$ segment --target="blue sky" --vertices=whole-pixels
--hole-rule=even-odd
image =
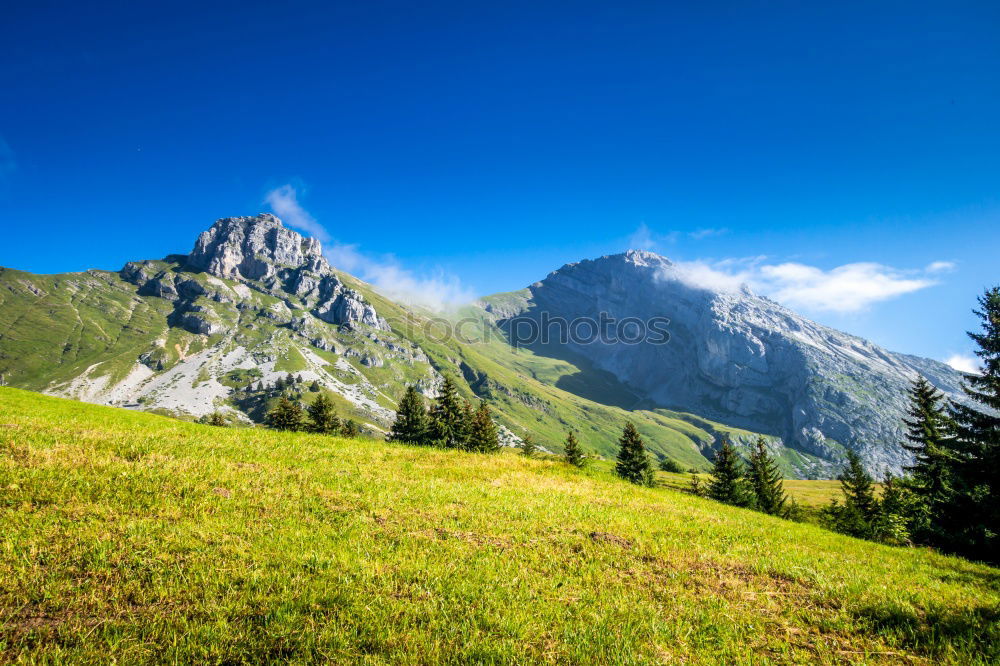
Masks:
[[[962,331],[976,324],[970,310],[982,288],[1000,282],[1000,4],[981,3],[688,3],[392,3],[374,3],[18,4],[4,9],[5,41],[0,63],[0,215],[4,221],[0,265],[41,272],[120,267],[127,260],[186,251],[213,219],[292,205],[326,229],[337,256],[374,280],[445,298],[520,288],[567,262],[641,245],[690,264],[713,279],[744,279],[814,318],[898,350],[942,359],[972,350]]]

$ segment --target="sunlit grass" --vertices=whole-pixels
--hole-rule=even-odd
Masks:
[[[555,461],[526,459],[512,452],[492,456],[251,429],[223,429],[0,388],[0,662],[154,662],[305,662],[309,661],[561,663],[710,662],[990,662],[1000,658],[1000,571],[927,551],[885,547],[714,503],[668,488],[638,488],[613,479],[601,465],[581,472]]]

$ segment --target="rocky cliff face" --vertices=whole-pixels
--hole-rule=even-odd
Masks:
[[[336,275],[322,253],[321,243],[285,228],[277,217],[269,213],[256,216],[223,218],[200,235],[191,253],[182,258],[186,266],[213,276],[241,282],[256,290],[284,299],[293,299],[310,309],[312,315],[327,323],[348,326],[359,323],[381,330],[388,330],[388,325],[357,291],[347,288]],[[129,262],[120,272],[122,278],[140,287],[140,293],[178,301],[175,318],[177,323],[192,332],[211,335],[222,328],[194,304],[192,300],[206,296],[218,302],[228,300],[222,290],[208,290],[196,280],[172,270],[157,270],[151,262]]]
[[[961,375],[942,363],[889,352],[868,341],[819,325],[745,288],[737,292],[718,291],[695,284],[669,260],[650,252],[633,251],[567,265],[529,288],[530,294],[517,314],[503,313],[508,326],[522,316],[539,320],[543,313],[571,320],[580,317],[597,318],[602,311],[617,319],[667,317],[670,339],[665,345],[648,342],[633,344],[569,341],[569,348],[615,376],[642,397],[660,406],[692,412],[718,421],[781,438],[784,445],[819,458],[807,472],[828,477],[842,461],[845,447],[859,452],[872,472],[899,471],[909,458],[900,445],[902,435],[900,425],[909,382],[919,372],[948,394],[958,395]]]

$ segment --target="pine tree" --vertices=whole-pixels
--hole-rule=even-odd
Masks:
[[[877,518],[879,508],[875,493],[875,483],[871,475],[866,471],[858,454],[851,450],[847,450],[847,465],[843,471],[838,477],[844,497],[845,505],[856,509],[865,520],[870,523]]]
[[[208,424],[214,426],[226,426],[226,420],[220,412],[213,412],[210,416],[208,420]]]
[[[397,441],[415,444],[428,444],[428,432],[430,425],[426,406],[422,397],[414,385],[409,385],[398,405],[395,421],[388,437],[389,441]]]
[[[774,460],[768,453],[765,440],[762,436],[758,436],[754,443],[754,447],[749,457],[746,476],[754,497],[753,506],[760,511],[774,515],[783,515],[787,499],[783,489],[782,476]]]
[[[319,392],[321,389],[320,385],[318,381],[319,380],[315,380],[310,384],[309,388],[309,392]]]
[[[334,434],[340,431],[341,426],[340,421],[335,412],[332,402],[325,393],[321,393],[307,409],[310,420],[309,430],[316,433],[325,434]]]
[[[531,434],[529,433],[524,436],[520,447],[522,455],[531,458],[537,453],[537,446]]]
[[[303,383],[303,379],[301,375],[302,374],[297,374],[294,378],[294,383],[299,384]]]
[[[356,437],[361,433],[358,424],[352,419],[347,419],[341,423],[341,435],[347,437]]]
[[[564,454],[566,462],[576,467],[581,468],[585,466],[586,462],[586,457],[583,453],[577,440],[573,432],[568,432],[564,447]]]
[[[615,469],[616,473],[622,478],[636,484],[650,484],[652,477],[652,467],[644,446],[643,440],[635,427],[631,422],[626,422],[619,440],[620,448]]]
[[[919,502],[913,506],[909,517],[911,530],[919,541],[939,544],[946,541],[944,536],[951,527],[946,522],[943,514],[952,492],[952,468],[957,459],[952,449],[952,424],[943,402],[943,395],[921,375],[914,380],[909,392],[910,405],[907,411],[908,418],[904,418],[906,442],[902,443],[903,448],[914,455],[914,464],[905,468],[913,476],[899,480],[898,485],[915,494]]]
[[[980,308],[974,312],[982,321],[982,331],[967,333],[978,347],[975,353],[981,361],[981,374],[966,374],[963,383],[963,391],[977,406],[953,403],[950,416],[954,423],[954,437],[951,445],[956,458],[952,468],[953,491],[944,511],[944,521],[950,526],[948,547],[969,556],[1000,563],[1000,286],[986,291],[978,301]]]
[[[294,431],[302,429],[303,413],[302,408],[298,404],[291,401],[284,397],[282,397],[277,404],[267,415],[267,422],[273,428],[279,430]]]
[[[711,480],[708,485],[707,492],[708,497],[724,503],[744,507],[751,505],[751,495],[745,483],[743,465],[735,449],[726,438],[715,456]]]
[[[458,447],[470,451],[474,451],[478,450],[471,442],[473,424],[475,417],[475,412],[471,403],[467,400],[462,400],[461,410],[460,412],[461,416],[456,433]]]
[[[479,407],[471,418],[466,448],[471,451],[486,453],[492,453],[500,450],[500,445],[496,426],[493,420],[490,410],[485,401],[481,401]]]
[[[466,416],[462,402],[457,393],[456,386],[450,376],[445,376],[439,394],[430,410],[430,434],[435,443],[446,448],[463,448],[467,427],[465,423]]]

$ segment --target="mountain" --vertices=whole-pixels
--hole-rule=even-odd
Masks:
[[[821,326],[747,290],[733,293],[699,287],[663,256],[638,251],[567,265],[526,290],[493,296],[445,317],[393,302],[358,279],[329,265],[319,242],[284,227],[278,217],[263,215],[220,219],[198,237],[190,253],[127,263],[121,270],[42,275],[0,268],[0,383],[86,401],[145,410],[190,419],[218,411],[234,422],[259,423],[281,393],[274,384],[290,375],[300,378],[292,391],[307,402],[326,391],[341,414],[375,435],[386,431],[405,385],[414,384],[431,397],[445,372],[457,376],[464,398],[485,400],[494,407],[505,444],[514,445],[528,431],[547,449],[558,452],[568,430],[575,430],[588,450],[613,457],[623,422],[633,420],[655,457],[670,457],[685,466],[704,470],[723,437],[745,444],[757,433],[766,434],[786,476],[833,477],[846,447],[860,451],[872,471],[896,470],[907,460],[899,444],[899,422],[908,380],[918,371],[950,394],[957,392],[960,375],[941,363],[887,352],[866,341]],[[667,318],[668,344],[584,344],[535,341],[512,346],[511,331],[518,321],[555,317],[599,317],[602,311],[614,317]]]
[[[781,440],[785,447],[813,456],[810,474],[833,475],[847,448],[858,452],[872,471],[898,470],[910,460],[899,444],[903,438],[900,426],[908,385],[919,372],[947,394],[958,399],[962,375],[943,363],[888,351],[868,341],[818,324],[746,288],[734,291],[708,287],[679,266],[653,252],[636,251],[568,264],[524,291],[484,299],[483,306],[509,335],[554,321],[595,321],[603,314],[618,322],[630,317],[642,322],[665,317],[669,340],[662,342],[655,335],[636,344],[567,339],[564,344],[530,344],[537,353],[559,357],[582,357],[619,380],[647,405],[691,412]]]
[[[610,398],[623,392],[618,380],[583,363],[575,365],[510,349],[486,312],[469,307],[471,340],[441,333],[457,323],[392,302],[361,281],[330,266],[319,242],[285,228],[275,216],[264,215],[220,219],[198,237],[190,253],[128,263],[118,272],[100,270],[44,276],[0,268],[0,380],[8,385],[91,402],[144,410],[189,419],[218,411],[234,422],[260,422],[281,393],[273,385],[290,374],[302,379],[295,389],[307,403],[325,390],[343,417],[355,419],[371,434],[383,433],[392,422],[396,402],[407,384],[415,384],[430,397],[446,372],[457,377],[464,398],[487,400],[496,410],[504,443],[514,445],[530,431],[546,449],[558,451],[568,429],[576,430],[589,450],[613,456],[623,421],[634,419],[656,456],[670,456],[686,466],[705,470],[708,464],[703,452],[722,436],[751,434],[689,414],[626,409]]]

